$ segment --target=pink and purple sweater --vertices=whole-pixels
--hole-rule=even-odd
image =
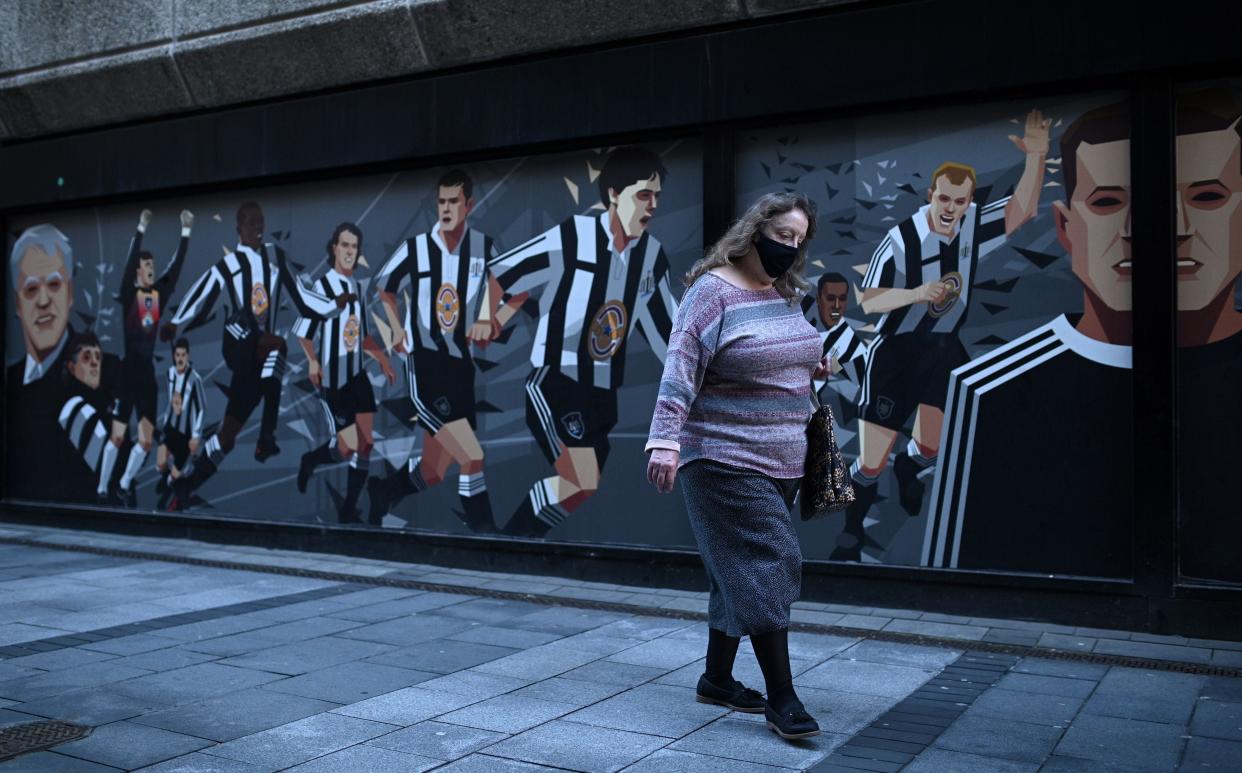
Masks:
[[[795,478],[803,475],[806,450],[806,427],[810,414],[811,374],[822,355],[818,332],[805,320],[797,303],[792,304],[774,289],[754,290],[739,288],[713,273],[705,273],[684,293],[675,320],[646,449],[662,448],[680,451],[680,465],[702,458],[754,470],[775,478]]]

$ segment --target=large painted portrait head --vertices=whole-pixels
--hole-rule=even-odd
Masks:
[[[10,257],[10,279],[15,295],[15,312],[20,322],[27,353],[41,362],[62,343],[69,323],[69,314],[73,304],[73,252],[68,238],[51,224],[40,224],[25,230],[16,241]]]
[[[1130,311],[1132,307],[1131,277],[1132,272],[1130,206],[1131,198],[1130,171],[1130,117],[1127,105],[1115,104],[1086,112],[1068,127],[1060,139],[1066,200],[1053,203],[1057,239],[1070,256],[1072,271],[1089,295],[1112,311]]]
[[[1242,137],[1239,126],[1242,116],[1242,108],[1229,93],[1211,88],[1179,97],[1177,108],[1176,171],[1178,308],[1182,311],[1200,311],[1215,305],[1232,304],[1234,286],[1242,269]]]

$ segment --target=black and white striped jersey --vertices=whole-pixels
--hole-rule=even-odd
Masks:
[[[396,295],[405,283],[409,283],[412,294],[406,307],[404,323],[408,350],[415,353],[422,350],[439,351],[456,358],[471,357],[466,334],[476,316],[483,289],[487,261],[496,255],[492,238],[472,228],[467,228],[455,253],[448,251],[438,223],[430,232],[421,234],[402,243],[380,270],[376,282],[379,289]]]
[[[829,355],[842,365],[842,369],[837,375],[859,384],[863,382],[869,345],[854,329],[844,317],[829,330],[820,333],[823,355]],[[822,390],[827,383],[828,379],[813,380],[813,387],[817,393]]]
[[[264,245],[262,254],[249,247],[239,244],[235,251],[227,254],[193,284],[170,322],[179,327],[209,314],[221,293],[225,293],[232,312],[241,314],[259,332],[275,333],[282,286],[279,269],[272,260],[282,248],[269,243]],[[308,315],[334,316],[339,311],[333,301],[301,286],[299,282],[290,283],[296,291],[291,294],[291,299],[299,312]]]
[[[99,472],[105,445],[109,442],[112,421],[118,416],[120,397],[125,388],[120,380],[122,372],[120,358],[111,354],[104,354],[100,368],[100,385],[92,390],[74,379],[68,380],[58,417],[58,422],[71,446],[76,450],[78,458],[85,468],[75,466],[78,472],[84,472],[87,468],[92,475]],[[73,475],[72,471],[66,470],[65,475]]]
[[[292,332],[299,337],[317,342],[318,358],[322,368],[322,383],[325,388],[341,389],[357,374],[363,371],[363,341],[369,334],[369,324],[361,288],[357,279],[342,274],[333,268],[313,284],[317,292],[330,299],[346,294],[353,294],[357,298],[344,306],[340,314],[325,321],[313,316],[301,316],[295,324]]]
[[[201,437],[204,417],[206,410],[206,393],[200,377],[192,367],[187,367],[184,373],[178,371],[175,365],[169,367],[166,378],[168,394],[168,398],[164,415],[160,425],[165,429],[172,429],[188,437]]]
[[[1130,576],[1132,529],[1132,392],[1131,347],[1089,339],[1062,316],[955,369],[949,380],[941,451],[930,503],[922,560],[925,566],[1119,577]]]
[[[867,349],[867,343],[859,336],[847,320],[843,318],[829,330],[821,333],[822,349],[823,355],[831,355],[835,360],[843,365],[865,356]]]
[[[503,290],[511,296],[528,291],[538,297],[540,316],[531,355],[531,366],[554,368],[580,384],[615,390],[623,383],[625,343],[635,327],[639,327],[661,363],[665,358],[677,304],[669,286],[670,264],[659,242],[647,232],[620,252],[613,249],[607,213],[597,216],[575,216],[491,262],[490,269]]]
[[[979,259],[999,247],[1005,240],[1005,207],[1011,197],[1006,196],[981,207],[974,203],[970,204],[958,224],[957,231],[952,237],[945,237],[932,230],[928,221],[929,203],[920,207],[915,214],[893,227],[875,250],[862,283],[863,289],[914,289],[926,283],[948,277],[959,284],[957,298],[934,310],[931,304],[918,303],[886,312],[876,327],[882,336],[913,332],[926,333],[957,333],[966,319],[971,290]]]

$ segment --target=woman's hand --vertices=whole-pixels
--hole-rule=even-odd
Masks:
[[[659,493],[668,493],[672,491],[677,473],[679,458],[679,451],[658,448],[652,450],[649,460],[647,475],[649,482],[654,485]]]
[[[832,372],[832,366],[831,355],[825,355],[817,364],[812,374],[812,380],[822,380],[827,378]]]

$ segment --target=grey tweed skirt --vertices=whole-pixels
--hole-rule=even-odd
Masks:
[[[799,479],[774,479],[761,473],[709,460],[696,460],[681,467],[679,474],[689,520],[709,578],[709,626],[732,636],[761,634],[789,627],[791,605],[800,596],[802,556],[789,512],[798,488]]]

